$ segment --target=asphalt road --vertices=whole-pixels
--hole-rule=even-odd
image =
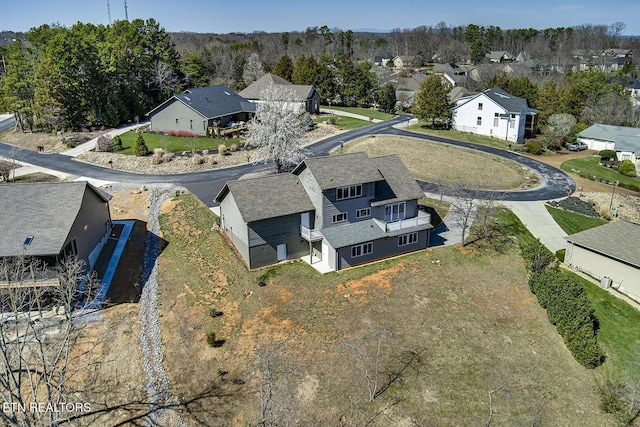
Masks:
[[[11,117],[4,120],[0,121],[0,132],[15,126],[15,118],[13,117]]]
[[[237,179],[244,175],[273,169],[273,164],[249,164],[228,168],[193,173],[170,175],[146,175],[120,171],[101,167],[77,161],[70,157],[60,154],[45,154],[23,149],[0,142],[0,156],[80,177],[87,177],[101,180],[128,183],[138,185],[156,183],[171,183],[185,187],[208,206],[217,204],[212,200],[227,181]],[[331,150],[349,142],[370,135],[390,135],[405,136],[424,139],[476,150],[508,159],[522,164],[538,173],[543,179],[542,184],[534,189],[523,191],[506,191],[490,193],[482,190],[473,190],[473,198],[485,198],[490,197],[502,200],[517,201],[549,200],[566,196],[566,189],[575,190],[575,184],[571,178],[562,171],[517,153],[443,138],[418,134],[394,128],[393,126],[408,121],[412,116],[401,115],[394,119],[369,125],[325,139],[308,147],[311,156],[327,155]],[[451,189],[439,188],[433,183],[418,181],[421,187],[427,192],[451,194]]]

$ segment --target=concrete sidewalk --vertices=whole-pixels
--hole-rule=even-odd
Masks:
[[[81,154],[85,152],[93,150],[96,146],[98,138],[95,138],[91,140],[77,146],[72,149],[60,153],[71,157],[76,157]],[[112,137],[123,134],[131,130],[133,130],[146,125],[150,122],[142,122],[138,124],[134,124],[126,126],[116,129],[104,134],[104,136],[109,135]]]
[[[348,112],[326,108],[321,108],[320,112],[323,113],[328,113],[336,115],[354,118],[366,121],[370,121],[370,117]],[[379,123],[383,121],[384,120],[376,119],[372,119],[373,124],[374,123]]]
[[[531,233],[535,237],[550,250],[555,253],[557,250],[566,248],[566,242],[565,238],[567,234],[555,221],[545,207],[545,202],[541,201],[520,201],[516,202],[503,202],[504,205],[514,212],[514,213]]]

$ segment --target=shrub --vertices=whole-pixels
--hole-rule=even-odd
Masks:
[[[207,342],[210,346],[214,347],[215,346],[217,342],[216,340],[216,336],[215,332],[209,332],[207,335]]]
[[[176,136],[176,131],[172,130],[169,130],[165,133],[169,136]]]
[[[556,257],[560,262],[564,262],[566,253],[566,249],[560,249],[556,251]]]
[[[544,147],[538,143],[537,142],[529,141],[524,144],[526,148],[527,148],[529,153],[536,155],[541,155],[544,151]]]
[[[209,311],[209,315],[214,318],[219,317],[223,315],[223,312],[219,311],[215,308],[213,308]]]
[[[538,241],[526,244],[521,247],[521,252],[527,266],[531,272],[535,272],[543,270],[553,262],[554,256],[547,248]]]
[[[163,148],[161,148],[157,147],[153,149],[153,154],[155,155],[162,156],[162,155],[164,152]]]
[[[600,156],[601,160],[605,160],[616,159],[616,154],[614,150],[602,150],[597,154]]]
[[[238,151],[238,145],[236,144],[232,144],[229,148],[231,152],[235,152]]]
[[[218,153],[220,156],[224,156],[226,154],[227,146],[224,144],[220,144],[218,147]]]
[[[635,177],[636,175],[636,171],[634,163],[630,160],[626,160],[622,161],[618,168],[618,172],[623,175],[631,177]]]
[[[109,135],[102,135],[97,139],[96,146],[97,150],[101,152],[112,152],[114,149],[111,140],[111,136]]]
[[[113,139],[112,137],[111,143],[114,151],[119,151],[123,150],[123,147],[121,137],[118,135],[116,135]]]
[[[197,154],[196,154],[191,157],[191,161],[193,165],[199,165],[203,164],[204,160],[204,159],[201,155]]]
[[[138,133],[134,144],[133,150],[133,154],[136,156],[146,156],[149,154],[149,150],[147,146],[141,133]]]
[[[154,153],[151,159],[151,163],[154,165],[158,165],[162,163],[162,156]]]
[[[162,156],[162,161],[165,162],[169,162],[173,159],[174,155],[174,153],[164,153]]]
[[[632,191],[639,192],[640,192],[640,185],[632,184],[623,182],[619,182],[618,186]]]
[[[207,156],[206,157],[206,162],[211,165],[214,165],[218,163],[215,155],[209,155]]]

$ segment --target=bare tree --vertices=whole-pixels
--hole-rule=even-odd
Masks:
[[[257,149],[252,159],[255,162],[275,162],[277,172],[281,173],[284,167],[298,162],[305,158],[306,152],[302,144],[307,127],[307,114],[304,110],[300,111],[299,105],[293,101],[295,97],[293,91],[285,86],[279,85],[270,85],[261,94],[261,102],[257,105],[255,117],[249,125],[249,132],[244,141],[245,145]]]
[[[0,258],[0,369],[0,397],[4,406],[0,417],[7,425],[42,426],[52,426],[91,410],[90,403],[74,401],[78,376],[93,363],[92,351],[95,346],[80,350],[73,347],[83,327],[77,316],[86,310],[75,304],[82,302],[91,306],[96,281],[91,277],[85,278],[82,296],[78,291],[78,285],[84,274],[83,263],[71,257],[60,263],[54,275],[47,266],[35,259],[24,257]]]
[[[244,67],[243,74],[243,80],[246,85],[249,86],[265,74],[259,55],[256,53],[252,53],[249,57]]]
[[[556,148],[561,148],[566,138],[571,132],[577,121],[573,115],[565,113],[554,114],[549,117],[547,121],[547,127],[545,132],[547,147]]]
[[[461,247],[465,247],[465,241],[468,236],[468,232],[477,213],[478,203],[475,190],[472,190],[473,186],[462,182],[458,182],[448,186],[448,194],[454,194],[457,195],[447,200],[451,205],[450,216],[452,216],[452,220],[461,228],[461,238],[460,243]]]
[[[292,424],[293,416],[295,412],[295,404],[293,384],[292,378],[295,370],[295,364],[292,358],[286,352],[289,340],[278,343],[268,342],[262,342],[257,349],[258,363],[260,374],[260,395],[261,419],[258,425],[269,427]]]

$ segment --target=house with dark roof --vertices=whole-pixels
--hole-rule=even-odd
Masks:
[[[344,155],[309,158],[303,161],[290,173],[228,182],[214,199],[220,203],[221,228],[250,268],[256,268],[286,260],[304,257],[317,268],[326,271],[335,271],[348,267],[426,248],[429,243],[431,226],[430,215],[419,209],[417,201],[425,195],[400,159],[395,155],[371,158],[365,153],[353,153]]]
[[[595,124],[585,129],[577,134],[578,141],[585,143],[590,149],[597,150],[614,150],[618,161],[630,160],[636,165],[636,169],[640,171],[640,128],[629,127],[599,124]]]
[[[583,272],[599,281],[603,287],[612,287],[620,292],[633,298],[637,301],[640,300],[640,247],[638,243],[640,239],[640,224],[622,220],[617,220],[601,226],[567,236],[567,247],[564,261],[572,268]]]
[[[453,129],[462,131],[491,136],[519,143],[523,142],[526,135],[535,133],[536,118],[539,111],[529,107],[526,99],[514,96],[501,89],[496,87],[471,96],[459,98],[452,112]]]
[[[292,92],[293,96],[291,102],[298,106],[295,110],[300,111],[305,111],[312,114],[320,112],[320,95],[312,85],[295,85],[279,76],[271,73],[267,73],[239,93],[239,95],[253,102],[260,103],[262,92],[271,85],[276,85],[285,86]]]
[[[398,77],[395,94],[397,102],[403,109],[411,107],[415,103],[416,96],[419,91],[421,82],[426,79],[426,75],[419,73],[413,73],[408,77]]]
[[[101,250],[108,238],[111,228],[111,219],[109,209],[110,195],[86,182],[74,182],[33,183],[0,185],[0,199],[3,207],[0,213],[0,258],[22,256],[35,257],[53,268],[60,260],[68,256],[73,256],[84,262],[87,270],[92,270]],[[4,279],[0,276],[0,283]]]
[[[509,63],[515,61],[515,57],[507,51],[491,51],[485,54],[485,56],[489,62],[494,63],[505,63],[505,62]]]
[[[227,128],[230,124],[249,121],[255,113],[255,104],[239,95],[224,85],[188,89],[184,93],[174,96],[147,113],[151,122],[151,130],[156,132],[183,131],[203,136],[211,133],[215,127]]]

